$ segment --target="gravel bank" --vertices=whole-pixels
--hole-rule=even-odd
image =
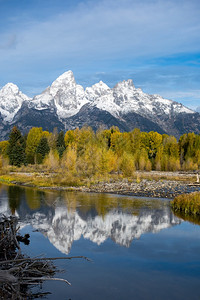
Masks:
[[[91,188],[82,187],[82,191],[92,192],[105,193],[112,193],[128,195],[136,196],[151,197],[167,198],[171,198],[171,199],[180,194],[186,193],[190,193],[196,191],[200,191],[200,184],[183,183],[183,182],[168,180],[157,180],[159,181],[143,179],[138,184],[135,180],[131,182],[126,179],[125,180],[114,182],[101,182],[90,187]]]
[[[136,171],[137,179],[130,180],[126,179],[118,180],[110,180],[110,182],[100,182],[89,187],[85,186],[78,187],[62,186],[58,186],[40,187],[30,183],[28,178],[33,175],[33,173],[12,173],[15,174],[20,174],[27,177],[27,182],[15,181],[13,180],[11,183],[18,185],[25,186],[42,189],[55,190],[59,191],[64,190],[87,192],[106,193],[120,194],[127,195],[147,197],[169,198],[172,199],[179,194],[195,192],[196,191],[200,191],[200,184],[195,183],[196,178],[196,174],[192,172],[191,173],[181,172],[161,172],[156,171],[146,172]],[[50,178],[56,175],[53,172],[44,177]]]

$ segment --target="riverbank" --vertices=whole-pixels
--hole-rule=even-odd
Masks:
[[[70,180],[64,183],[59,179],[61,175],[56,173],[33,172],[9,172],[8,174],[0,176],[0,182],[8,184],[12,184],[42,189],[57,190],[69,190],[85,192],[107,193],[147,197],[168,198],[172,199],[176,196],[182,194],[200,191],[200,184],[196,183],[196,174],[192,173],[174,172],[160,172],[156,171],[146,172],[136,171],[133,178],[123,178],[119,176],[113,176],[104,180],[100,179],[92,180],[85,180],[76,184],[70,184]]]
[[[200,191],[200,185],[199,185],[172,180],[159,180],[157,181],[153,180],[143,179],[139,182],[132,181],[132,183],[126,179],[115,182],[101,182],[97,184],[93,185],[89,188],[85,188],[82,190],[89,192],[107,193],[111,193],[127,195],[145,197],[168,198],[172,199],[176,196],[181,194],[190,193],[196,191]]]

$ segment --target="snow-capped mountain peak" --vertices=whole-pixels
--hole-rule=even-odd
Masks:
[[[114,125],[118,126],[121,130],[132,130],[137,127],[144,131],[149,130],[155,130],[161,133],[166,133],[178,136],[183,133],[191,131],[200,132],[200,115],[192,110],[174,101],[166,99],[156,94],[152,95],[145,93],[141,89],[134,86],[132,79],[124,80],[118,83],[111,89],[103,80],[85,89],[76,83],[72,70],[70,70],[61,75],[48,87],[40,94],[31,99],[21,93],[16,85],[9,83],[0,90],[0,112],[4,122],[7,123],[14,122],[18,125],[23,115],[24,120],[31,126],[26,116],[30,111],[35,117],[36,113],[38,116],[51,114],[50,119],[54,116],[59,128],[72,129],[76,127],[81,127],[86,124],[92,127],[96,130],[99,126],[105,125],[106,128]],[[191,113],[193,120],[191,124],[190,120]],[[25,100],[27,105],[22,105]],[[46,124],[46,130],[50,130]]]
[[[151,95],[144,93],[141,89],[134,86],[132,79],[124,80],[116,84],[112,89],[108,85],[101,81],[89,87],[84,90],[82,86],[76,84],[72,71],[68,71],[57,78],[52,84],[45,94],[39,95],[40,103],[44,103],[48,102],[47,106],[56,108],[57,114],[61,121],[65,123],[69,117],[76,115],[80,110],[83,105],[88,103],[90,107],[94,107],[101,110],[109,113],[114,117],[120,120],[120,122],[126,120],[127,114],[135,113],[151,121],[155,122],[167,132],[169,126],[166,122],[163,125],[163,119],[175,117],[177,115],[182,113],[193,114],[194,112],[181,104],[171,100],[165,99],[158,95]]]
[[[73,72],[70,70],[69,70],[65,72],[58,77],[54,82],[61,82],[63,84],[64,81],[68,82],[70,81],[74,81],[75,83],[75,80]]]
[[[71,116],[76,114],[80,109],[87,101],[84,98],[84,91],[83,86],[77,85],[72,71],[67,71],[60,76],[41,94],[35,97],[30,105],[36,109],[41,110],[49,108],[55,109],[56,112],[59,118],[63,119]]]
[[[75,79],[72,71],[70,70],[69,70],[58,77],[52,84],[50,88],[50,92],[53,97],[56,95],[59,89],[73,89],[76,85]]]
[[[61,75],[45,90],[41,94],[34,97],[32,101],[29,101],[29,107],[39,110],[50,109],[56,112],[61,121],[78,113],[83,105],[87,103],[97,108],[108,112],[115,117],[120,118],[129,113],[137,113],[146,118],[158,117],[156,115],[168,115],[170,116],[178,113],[193,113],[193,111],[174,101],[165,99],[158,95],[150,95],[145,93],[139,88],[135,88],[132,79],[124,80],[116,84],[113,89],[102,81],[101,81],[85,89],[80,85],[76,84],[73,72],[70,70]],[[21,93],[16,85],[9,83],[0,91],[0,107],[2,115],[5,121],[12,121],[14,116],[21,106],[22,102],[29,99],[29,98]]]
[[[6,95],[7,93],[8,95],[12,93],[13,94],[17,94],[19,93],[19,89],[18,86],[12,83],[8,83],[2,88],[2,92]]]
[[[115,85],[114,90],[123,91],[125,90],[123,89],[135,89],[135,87],[133,83],[133,80],[131,79],[127,79],[129,80],[124,80],[120,82]]]
[[[94,104],[93,102],[97,99],[106,95],[110,93],[111,91],[111,90],[104,82],[100,81],[100,82],[95,84],[90,87],[87,87],[85,91],[85,97],[86,101],[90,102],[90,103]]]
[[[7,83],[0,91],[0,112],[4,120],[4,121],[11,122],[16,114],[19,110],[21,107],[23,102],[31,99],[19,90],[18,86],[12,83]]]

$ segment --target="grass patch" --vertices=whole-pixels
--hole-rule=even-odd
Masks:
[[[6,175],[1,175],[0,178],[0,182],[3,183],[9,184],[14,180],[13,177]]]
[[[9,175],[1,175],[0,178],[0,182],[3,183],[9,184],[16,183],[24,185],[27,185],[39,187],[53,187],[57,186],[60,187],[67,186],[65,187],[72,186],[77,187],[82,185],[83,183],[80,179],[70,174],[64,173],[54,173],[42,172],[44,173],[37,172],[34,172],[30,173],[13,173]]]
[[[121,173],[116,172],[107,174],[96,173],[89,176],[80,172],[71,172],[62,167],[50,168],[44,165],[27,165],[19,168],[14,166],[7,166],[1,169],[0,170],[0,182],[8,184],[16,184],[37,187],[47,187],[52,188],[59,187],[77,187],[85,186],[89,188],[96,184],[105,182],[108,183],[114,183],[120,181],[126,180],[130,183],[133,181],[139,183],[143,180],[153,181],[166,180],[186,181],[192,183],[195,181],[196,177],[189,174],[181,174],[178,177],[177,174],[172,172],[171,173],[157,172],[158,173],[150,172],[136,172],[126,177]]]
[[[177,213],[181,213],[182,215],[189,216],[196,216],[200,218],[200,192],[195,192],[193,193],[180,195],[174,198],[175,199],[171,202],[171,206],[174,212]]]

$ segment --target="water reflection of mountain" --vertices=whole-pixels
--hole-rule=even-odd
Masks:
[[[176,218],[174,218],[169,208],[166,207],[162,210],[141,212],[138,216],[122,212],[123,211],[114,210],[110,211],[104,218],[101,216],[97,216],[93,218],[89,217],[84,221],[77,212],[71,213],[66,210],[65,212],[62,207],[58,208],[56,208],[54,218],[53,216],[51,227],[47,230],[47,235],[50,241],[63,253],[69,253],[73,241],[78,240],[82,237],[86,238],[99,245],[109,238],[111,238],[114,242],[123,246],[129,247],[131,243],[135,238],[139,238],[143,234],[149,232],[157,232],[163,229],[181,222]]]
[[[35,230],[42,232],[57,249],[64,253],[68,254],[74,241],[79,240],[82,236],[99,245],[108,239],[112,239],[116,243],[123,246],[129,247],[133,240],[139,238],[142,234],[150,232],[156,233],[163,229],[180,223],[180,219],[176,218],[170,210],[169,205],[165,205],[160,202],[151,203],[150,201],[142,202],[142,200],[134,200],[119,198],[114,197],[116,196],[97,195],[65,194],[47,193],[30,190],[21,190],[18,198],[16,210],[21,220],[22,226],[26,224],[31,224]],[[0,212],[5,213],[10,210],[9,205],[11,205],[13,211],[13,199],[6,201],[0,202]]]

